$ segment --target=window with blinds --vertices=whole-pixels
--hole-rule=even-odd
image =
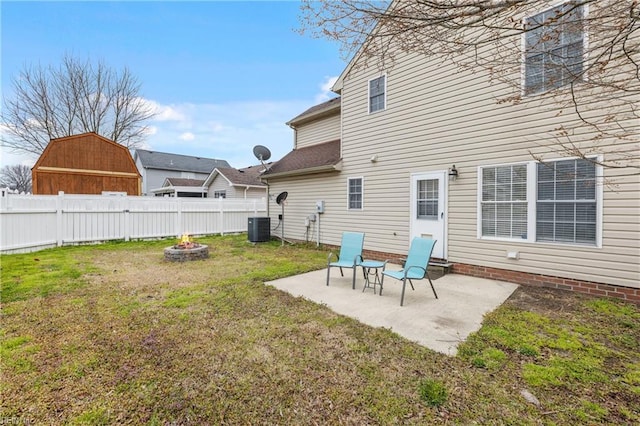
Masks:
[[[584,50],[584,9],[573,1],[570,1],[540,13],[525,20],[524,47],[524,94],[533,94],[543,92],[566,85],[580,78],[583,72]]]
[[[524,240],[528,242],[546,242],[594,245],[601,245],[601,218],[599,214],[602,186],[597,184],[600,171],[596,158],[591,159],[563,159],[552,161],[483,167],[479,168],[478,237]]]
[[[513,238],[527,238],[527,165],[516,165],[482,168],[482,200],[481,204],[482,224],[482,236]]]
[[[536,238],[539,241],[546,241],[595,244],[596,240],[597,207],[596,192],[596,166],[592,161],[578,159],[552,162],[538,163],[537,168]]]

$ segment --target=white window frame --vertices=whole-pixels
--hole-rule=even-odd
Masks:
[[[514,163],[486,166],[482,166],[478,168],[478,183],[479,187],[478,204],[478,218],[479,226],[478,233],[482,239],[492,239],[512,241],[525,241],[529,239],[531,220],[530,222],[531,214],[530,201],[532,200],[530,190],[531,185],[530,178],[531,168],[528,162],[518,162]],[[525,200],[493,200],[493,202],[487,202],[495,205],[496,207],[502,203],[511,205],[520,204],[525,204],[527,212],[527,231],[526,229],[527,237],[525,238],[489,236],[482,235],[482,217],[483,195],[483,169],[498,168],[512,167],[514,166],[525,166],[526,170],[527,178],[525,182],[526,186],[525,191]]]
[[[388,80],[386,72],[374,78],[368,80],[367,85],[367,95],[368,113],[373,114],[387,110],[387,82]],[[384,103],[383,108],[373,111],[371,109],[371,82],[380,78],[384,78],[384,91],[383,95]]]
[[[359,211],[364,210],[364,177],[360,176],[361,177],[347,177],[347,210],[352,211]],[[351,208],[351,188],[350,183],[354,180],[360,180],[360,185],[361,189],[360,196],[361,194],[360,208]]]
[[[226,190],[217,190],[215,191],[214,192],[214,199],[226,199]]]
[[[526,59],[527,55],[526,46],[526,42],[527,32],[521,33],[521,65],[520,69],[521,79],[521,94],[523,97],[540,95],[565,87],[569,83],[535,92],[526,93]],[[588,23],[589,9],[589,4],[582,4],[583,18],[583,56],[582,60],[583,66],[582,75],[580,79],[575,81],[585,81],[589,78],[587,71],[588,67],[587,60],[588,60],[589,36],[589,27]],[[528,20],[535,16],[546,12],[573,0],[563,0],[554,2],[548,7],[544,9],[528,15],[522,19],[522,27],[525,28]]]
[[[602,155],[591,157],[596,164],[595,171],[596,188],[595,192],[596,210],[596,235],[594,244],[585,244],[568,242],[550,241],[536,241],[537,230],[536,225],[537,218],[536,214],[537,194],[537,166],[539,161],[518,162],[495,164],[482,165],[477,167],[477,239],[481,240],[500,241],[512,243],[527,243],[539,245],[569,246],[599,248],[602,248],[603,206],[603,175],[604,171],[601,165],[603,159]],[[482,236],[482,169],[487,168],[500,167],[518,165],[527,164],[527,187],[526,191],[527,207],[527,238],[514,238]],[[577,157],[562,157],[560,158],[552,158],[544,160],[544,162],[553,162],[580,159]]]

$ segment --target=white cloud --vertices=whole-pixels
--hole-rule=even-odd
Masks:
[[[183,121],[187,119],[185,115],[176,109],[175,105],[162,105],[152,100],[143,100],[142,102],[155,114],[154,119],[156,121]]]
[[[194,104],[188,103],[166,106],[153,102],[158,111],[171,111],[172,117],[179,117],[179,120],[166,120],[165,116],[153,118],[148,126],[156,130],[147,136],[146,144],[153,150],[226,160],[234,167],[243,167],[259,163],[252,153],[254,145],[266,145],[272,152],[272,161],[278,160],[292,149],[293,141],[293,132],[285,123],[309,107],[308,102],[299,101],[257,102],[236,102],[221,104]]]
[[[317,94],[315,99],[317,103],[321,103],[337,96],[336,93],[332,92],[331,89],[336,82],[339,76],[326,76],[322,84],[320,85],[321,93]]]
[[[193,133],[189,132],[185,132],[179,136],[179,139],[186,141],[191,141],[195,139],[195,135]]]

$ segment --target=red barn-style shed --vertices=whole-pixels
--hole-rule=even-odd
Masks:
[[[51,140],[32,169],[33,194],[56,194],[60,191],[71,194],[100,194],[105,191],[112,192],[125,192],[129,195],[141,195],[141,176],[129,151],[126,147],[103,137],[95,133],[86,133]]]

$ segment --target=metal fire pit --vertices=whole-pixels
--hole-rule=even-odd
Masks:
[[[164,256],[165,260],[173,262],[183,262],[188,261],[205,259],[209,257],[209,252],[208,245],[201,244],[197,244],[196,246],[187,248],[178,246],[178,245],[165,248],[164,251]]]

